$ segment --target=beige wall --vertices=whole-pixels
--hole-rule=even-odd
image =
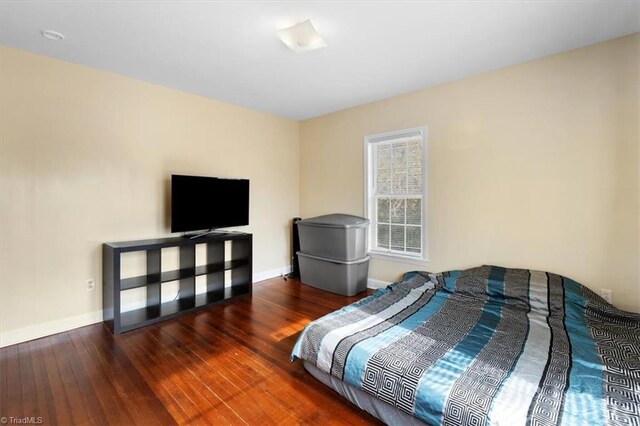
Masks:
[[[564,274],[596,290],[612,288],[615,306],[640,312],[639,241],[639,57],[640,35],[631,36],[350,109],[301,122],[300,131],[300,214],[305,217],[332,212],[363,214],[363,139],[365,135],[424,125],[428,127],[428,203],[429,263],[423,267],[376,259],[371,264],[370,277],[388,281],[397,279],[403,271],[418,269],[437,271],[488,264],[542,269]]]
[[[250,226],[241,229],[254,233],[254,273],[266,273],[290,264],[290,219],[298,214],[298,123],[293,121],[165,88],[159,86],[1,46],[1,160],[0,209],[0,344],[6,344],[101,320],[101,242],[150,238],[168,234],[167,183],[172,173],[249,178],[251,182],[251,207]],[[97,278],[98,288],[93,292],[85,291],[85,279]]]

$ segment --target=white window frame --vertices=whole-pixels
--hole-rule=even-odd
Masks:
[[[425,265],[428,261],[428,228],[427,223],[428,197],[428,183],[427,132],[427,128],[424,126],[364,136],[364,143],[364,216],[371,220],[367,230],[368,252],[371,257],[421,265]],[[374,167],[373,146],[377,143],[405,137],[422,136],[422,203],[421,226],[422,252],[414,255],[410,253],[375,248],[376,237],[375,233],[377,218],[375,211],[375,204],[372,200],[372,196],[375,192],[373,175]]]

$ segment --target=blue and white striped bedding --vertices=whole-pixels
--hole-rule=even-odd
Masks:
[[[585,287],[565,277],[545,272],[484,266],[466,270],[432,274],[414,272],[406,274],[403,280],[353,304],[310,323],[300,335],[291,356],[311,362],[320,369],[430,424],[479,425],[588,425],[621,424],[640,425],[640,315],[618,310]]]

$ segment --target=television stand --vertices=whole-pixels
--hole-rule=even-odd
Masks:
[[[117,334],[162,321],[243,295],[252,294],[252,235],[238,232],[231,233],[210,233],[195,239],[175,237],[125,242],[103,243],[103,320],[113,333]],[[122,278],[121,269],[121,257],[123,253],[146,251],[146,271],[144,275],[127,278]],[[142,287],[146,288],[146,302],[144,308],[121,312],[122,292]],[[177,270],[163,271],[161,263],[161,249],[178,247],[180,263]],[[172,281],[180,281],[177,299],[162,303],[162,284]],[[206,244],[206,264],[196,266],[196,248],[197,244]],[[196,294],[196,276],[206,276],[206,292]],[[225,261],[225,245],[226,241],[231,241],[231,260]],[[225,285],[225,271],[231,271],[231,279],[229,285]]]

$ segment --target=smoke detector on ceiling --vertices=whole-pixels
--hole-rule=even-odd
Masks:
[[[302,53],[324,47],[327,45],[320,35],[316,30],[310,20],[306,20],[290,27],[277,31],[277,34],[281,41],[295,53]]]

